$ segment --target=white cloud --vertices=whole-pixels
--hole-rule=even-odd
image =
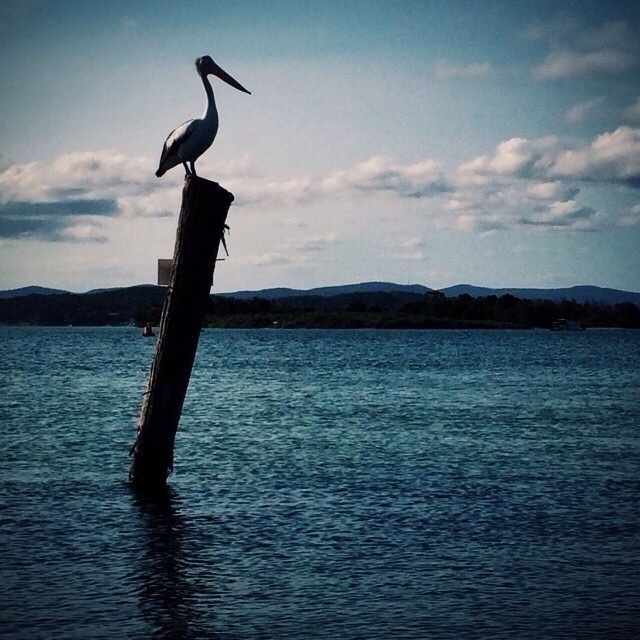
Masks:
[[[633,206],[623,213],[619,220],[619,224],[622,226],[629,226],[640,225],[640,203]]]
[[[618,75],[632,70],[640,66],[640,47],[638,34],[626,22],[620,21],[606,23],[596,28],[586,28],[573,21],[563,21],[554,25],[538,25],[536,29],[529,29],[528,35],[550,41],[552,49],[544,60],[533,69],[534,76],[540,79],[547,80],[565,78],[578,78],[588,76]]]
[[[640,187],[640,128],[634,128],[623,126],[611,132],[604,133],[594,138],[592,142],[585,146],[564,151],[558,154],[551,167],[549,173],[559,177],[598,182],[614,182],[626,183],[630,186]]]
[[[311,253],[324,251],[338,240],[338,236],[336,232],[332,232],[325,235],[305,238],[304,240],[298,241],[294,241],[286,245],[285,248],[301,253]]]
[[[132,158],[110,151],[66,153],[51,161],[8,165],[0,174],[0,236],[17,239],[30,237],[59,242],[104,242],[106,238],[96,217],[139,216],[162,216],[168,213],[167,205],[174,202],[178,175],[160,183],[153,175],[153,162],[145,158]]]
[[[78,234],[73,232],[67,233],[69,229],[86,229],[87,222],[82,227],[82,221],[90,221],[92,228],[99,228],[100,224],[95,220],[116,215],[118,210],[116,201],[104,198],[95,199],[71,199],[60,202],[40,202],[18,201],[0,202],[0,238],[13,239],[36,238],[53,241],[63,241],[68,240],[89,241],[92,237],[99,238],[94,234],[90,235],[86,233]]]
[[[292,261],[291,257],[279,252],[271,252],[247,258],[247,262],[256,266],[281,266],[290,264]]]
[[[640,122],[640,96],[636,99],[635,103],[626,108],[624,112],[624,117],[632,122]]]
[[[579,145],[568,146],[553,136],[534,139],[516,137],[500,142],[493,152],[461,164],[456,172],[447,174],[442,165],[430,157],[403,163],[380,155],[319,176],[286,176],[276,179],[265,177],[247,157],[226,168],[225,184],[237,194],[235,202],[263,234],[268,215],[272,230],[296,222],[295,238],[282,243],[272,243],[273,251],[267,255],[254,254],[255,265],[291,264],[300,266],[314,255],[321,256],[361,225],[388,228],[391,220],[398,233],[406,233],[397,211],[425,220],[436,226],[492,231],[519,225],[592,229],[608,224],[631,224],[635,218],[628,211],[602,215],[580,199],[580,182],[640,188],[640,128],[620,127]],[[182,175],[180,170],[160,181],[153,176],[154,162],[145,158],[130,158],[118,153],[105,151],[66,154],[48,163],[39,162],[11,165],[0,173],[0,237],[14,239],[29,237],[59,241],[104,242],[104,220],[117,217],[120,221],[171,216],[178,213]],[[419,246],[402,245],[406,240],[392,240],[403,258],[419,259],[425,254]],[[329,233],[320,233],[315,220],[310,228],[299,221],[310,211],[323,211],[323,222]],[[346,214],[333,215],[338,202]]]
[[[491,175],[512,176],[524,178],[528,178],[545,169],[549,162],[549,153],[557,144],[557,139],[552,136],[533,140],[522,138],[512,138],[499,143],[494,154],[490,156],[481,156],[460,166],[461,175]]]
[[[155,160],[142,157],[132,158],[114,151],[102,150],[64,154],[49,162],[36,162],[8,165],[0,173],[0,237],[15,238],[33,237],[46,240],[61,241],[103,242],[105,238],[102,232],[96,231],[98,223],[91,217],[156,218],[174,215],[179,211],[182,172],[177,170],[159,179],[154,176]],[[232,184],[256,177],[256,170],[247,156],[221,166],[203,164],[218,176]]]
[[[386,192],[404,198],[426,198],[436,196],[450,190],[451,186],[447,182],[440,164],[431,158],[405,164],[397,163],[385,156],[374,156],[366,160],[347,168],[334,171],[324,176],[308,176],[296,177],[275,181],[267,181],[263,178],[255,175],[251,178],[237,180],[233,186],[237,188],[239,194],[236,203],[240,205],[273,204],[305,204],[332,196],[352,195],[358,193],[379,193]]]
[[[456,225],[461,230],[486,232],[522,226],[582,229],[593,228],[596,223],[596,212],[576,199],[579,191],[556,182],[537,182],[533,183],[515,178],[498,178],[483,185],[463,185],[454,196],[455,206],[449,207]],[[459,202],[465,202],[464,206],[460,206]]]
[[[640,129],[620,127],[614,131],[601,134],[585,144],[568,148],[552,137],[536,139],[513,138],[499,143],[493,154],[479,157],[460,166],[455,182],[458,187],[450,196],[445,208],[454,218],[458,228],[486,231],[512,227],[518,225],[594,230],[606,225],[633,224],[635,219],[626,212],[612,209],[605,214],[579,200],[580,183],[594,183],[607,186],[625,185],[632,188],[640,188]]]
[[[104,232],[102,226],[87,222],[82,223],[73,224],[65,228],[61,233],[60,240],[68,242],[106,243],[108,239]]]
[[[407,164],[398,164],[383,156],[375,156],[367,160],[345,170],[337,171],[323,179],[321,183],[321,191],[325,193],[333,193],[347,190],[370,191],[383,191],[392,192],[402,197],[409,197],[414,198],[427,197],[445,192],[450,188],[444,177],[439,163],[431,159],[426,159]]]
[[[180,206],[180,190],[175,186],[171,185],[163,188],[159,188],[155,191],[151,193],[134,196],[124,196],[117,199],[118,206],[121,215],[131,218],[140,217],[151,218],[155,218],[175,215]]]
[[[299,268],[320,261],[331,252],[332,248],[339,240],[338,234],[333,231],[327,234],[307,237],[294,237],[276,244],[273,250],[268,252],[251,254],[244,258],[240,258],[240,261],[251,265],[265,267],[294,267]]]
[[[157,180],[153,175],[153,162],[146,158],[130,158],[122,154],[109,151],[71,153],[60,156],[50,163],[38,162],[10,165],[0,175],[0,201],[22,200],[51,202],[75,198],[114,198],[126,195],[147,194],[159,186]]]
[[[422,261],[426,259],[426,254],[425,250],[427,246],[427,242],[422,238],[414,236],[400,241],[395,245],[394,257],[399,260],[418,261]]]
[[[565,121],[570,124],[576,124],[582,122],[588,118],[590,114],[597,110],[604,100],[603,96],[599,96],[573,105],[565,114]]]
[[[551,53],[543,62],[535,68],[534,74],[537,78],[544,79],[573,78],[589,75],[618,74],[630,70],[638,64],[637,56],[628,52],[612,50],[602,50],[586,52],[560,51]]]
[[[623,126],[613,131],[600,134],[587,144],[573,148],[562,148],[556,137],[548,137],[532,140],[521,138],[513,138],[500,143],[493,154],[489,156],[481,156],[460,166],[461,179],[471,180],[475,176],[499,176],[543,180],[577,180],[607,183],[621,183],[633,187],[640,186],[640,128],[635,128]]]
[[[544,181],[540,182],[533,182],[526,185],[526,189],[533,197],[550,200],[565,201],[573,199],[579,192],[577,187],[565,184],[560,181]]]
[[[518,219],[519,224],[538,226],[569,227],[576,229],[591,229],[593,220],[596,214],[595,210],[589,207],[585,206],[574,200],[551,201],[547,207],[532,208],[529,212]]]

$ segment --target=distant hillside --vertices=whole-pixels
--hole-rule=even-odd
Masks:
[[[463,295],[471,289],[463,290],[461,295],[447,297],[444,293],[421,288],[426,292],[414,292],[412,286],[366,283],[344,287],[314,289],[327,294],[332,290],[340,292],[330,296],[307,292],[269,299],[258,290],[246,298],[217,295],[212,296],[206,314],[205,325],[215,327],[396,328],[487,328],[503,327],[518,328],[549,328],[557,318],[566,318],[578,321],[589,327],[617,327],[640,328],[640,308],[625,297],[625,302],[607,303],[592,301],[602,295],[597,288],[574,288],[566,290],[523,290],[523,297],[505,294],[515,290],[478,289],[483,295]],[[58,326],[142,325],[147,322],[158,324],[166,292],[166,287],[143,285],[134,287],[103,290],[86,293],[34,294],[0,299],[0,324]],[[579,293],[589,296],[590,301],[580,302],[575,299]],[[548,298],[554,294],[565,299],[553,301]],[[535,299],[539,295],[546,299]]]
[[[474,297],[494,295],[498,297],[507,294],[524,299],[544,299],[556,301],[567,300],[574,300],[578,302],[598,302],[610,304],[629,301],[640,306],[640,293],[588,285],[551,289],[510,287],[506,288],[479,287],[467,284],[460,284],[440,290],[448,297],[454,297],[465,293]],[[434,289],[418,284],[410,284],[406,285],[388,282],[379,282],[373,281],[353,284],[319,287],[309,289],[275,288],[236,291],[219,293],[214,291],[213,295],[244,300],[259,298],[275,300],[298,298],[327,297],[350,294],[390,293],[423,294]],[[68,294],[68,291],[37,286],[0,291],[0,299],[15,298],[33,295],[51,295]],[[83,294],[69,294],[72,295],[89,295],[125,292],[144,287],[152,287],[156,285],[139,285],[132,287],[94,289]]]
[[[509,294],[522,299],[539,300],[543,299],[556,301],[573,300],[580,302],[597,302],[609,304],[628,302],[640,305],[640,293],[587,285],[552,289],[530,288],[496,288],[480,287],[467,284],[461,284],[441,289],[447,297],[454,297],[465,293],[474,297],[495,295],[499,296]],[[433,289],[419,284],[405,285],[387,282],[365,282],[363,283],[313,288],[306,290],[287,288],[274,288],[258,290],[245,290],[216,294],[221,296],[242,299],[262,298],[272,300],[318,297],[330,297],[347,294],[391,293],[423,294]]]
[[[256,290],[245,290],[216,294],[217,295],[239,299],[250,299],[257,297],[270,300],[306,296],[315,296],[328,297],[342,294],[384,292],[401,292],[422,294],[430,290],[428,287],[418,284],[405,285],[387,282],[375,282],[320,287],[309,289],[275,288]]]
[[[387,311],[397,311],[403,304],[420,300],[424,294],[403,290],[395,290],[383,291],[379,290],[361,291],[356,289],[335,294],[313,294],[302,291],[298,293],[294,289],[292,294],[274,298],[270,298],[262,292],[252,292],[256,295],[242,297],[229,294],[217,295],[212,296],[214,304],[219,308],[229,309],[233,307],[235,303],[242,303],[246,304],[256,300],[264,301],[283,309],[314,309],[318,310],[339,309],[345,309],[353,306],[368,308],[372,307]]]
[[[10,290],[0,291],[0,299],[22,297],[32,295],[53,295],[67,293],[66,291],[38,286],[28,286]]]
[[[610,304],[615,304],[623,302],[631,302],[640,306],[640,293],[624,291],[615,289],[587,285],[553,289],[525,288],[491,288],[481,287],[465,284],[460,284],[440,290],[448,297],[453,297],[465,294],[475,297],[492,295],[499,296],[509,294],[518,298],[535,300],[542,299],[555,301],[568,300],[574,300],[578,302],[594,302]]]
[[[574,300],[521,299],[511,295],[472,296],[464,294],[447,298],[442,292],[428,291],[423,294],[398,291],[394,292],[357,292],[328,296],[306,295],[286,297],[273,300],[257,297],[246,299],[218,296],[213,296],[205,321],[206,326],[226,328],[378,328],[417,329],[440,328],[544,328],[549,329],[559,317],[571,320],[583,327],[603,327],[640,328],[640,307],[630,302],[612,304],[588,302],[580,303]]]
[[[136,318],[144,318],[149,311],[155,309],[158,315],[166,293],[166,288],[152,285],[144,285],[130,288],[105,290],[100,292],[79,294],[66,292],[46,295],[26,295],[10,298],[0,298],[0,324],[27,324],[49,326],[71,325],[83,326],[123,325],[132,324]]]

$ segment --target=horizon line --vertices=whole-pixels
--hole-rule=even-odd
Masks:
[[[286,290],[307,292],[319,289],[349,287],[372,284],[391,285],[399,287],[423,287],[428,290],[435,291],[442,291],[456,287],[472,287],[477,289],[500,290],[535,290],[544,291],[563,290],[587,287],[601,289],[606,289],[628,293],[640,294],[640,290],[628,289],[622,289],[618,287],[589,284],[579,284],[556,286],[509,285],[505,286],[485,285],[478,285],[467,282],[459,282],[454,284],[436,288],[418,282],[404,283],[382,280],[366,280],[357,282],[350,282],[339,284],[317,285],[306,287],[280,285],[274,286],[266,286],[258,288],[239,288],[216,291],[212,291],[212,294],[230,294],[240,292],[257,292],[282,289]],[[167,286],[155,283],[145,282],[133,284],[108,286],[100,286],[81,291],[63,288],[56,286],[37,284],[31,284],[8,288],[0,289],[3,293],[33,288],[39,288],[64,292],[81,294],[100,291],[124,289],[145,286]]]

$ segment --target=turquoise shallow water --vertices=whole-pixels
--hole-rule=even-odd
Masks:
[[[135,420],[154,345],[132,328],[40,328],[0,327],[2,394],[0,398],[0,638],[637,638],[640,624],[640,332],[611,331],[573,333],[489,331],[204,331],[176,443],[175,468],[167,498],[152,502],[136,498],[124,483]]]

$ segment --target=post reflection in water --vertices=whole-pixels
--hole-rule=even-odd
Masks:
[[[200,597],[197,587],[189,573],[189,564],[185,550],[188,526],[180,509],[180,497],[168,486],[165,490],[150,495],[133,492],[134,506],[142,521],[141,529],[146,538],[146,545],[141,551],[139,563],[133,575],[141,613],[144,619],[153,629],[153,638],[168,639],[179,638],[189,640],[206,637],[211,638],[211,630],[206,630],[206,622],[199,614],[197,604]]]

